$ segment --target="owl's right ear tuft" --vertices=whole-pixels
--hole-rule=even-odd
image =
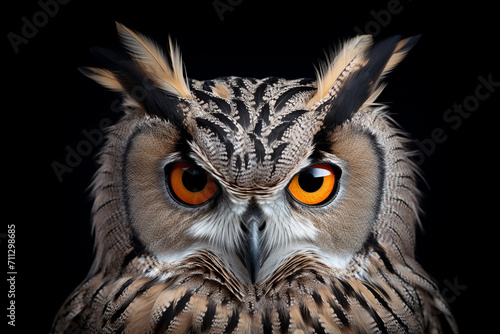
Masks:
[[[169,57],[165,57],[159,47],[149,39],[117,23],[117,28],[121,39],[127,51],[98,47],[93,47],[91,51],[94,57],[105,68],[85,67],[79,68],[80,72],[108,89],[121,93],[126,97],[128,102],[143,109],[148,115],[155,115],[166,120],[181,124],[183,120],[183,115],[178,106],[181,100],[192,98],[184,72],[179,50],[170,42],[170,50]]]
[[[169,36],[169,51],[167,57],[156,43],[147,37],[128,28],[116,21],[117,30],[122,43],[133,60],[148,76],[157,87],[175,96],[187,98],[191,98],[191,95],[186,76],[184,74],[184,68],[179,48],[173,42]]]

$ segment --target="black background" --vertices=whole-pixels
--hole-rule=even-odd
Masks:
[[[442,119],[448,109],[465,101],[473,103],[480,77],[500,83],[497,9],[492,5],[458,2],[443,3],[402,0],[342,3],[313,1],[278,1],[272,2],[241,0],[159,2],[73,1],[51,8],[53,17],[38,14],[43,9],[38,1],[11,2],[3,11],[4,33],[3,66],[7,73],[3,87],[2,126],[2,159],[4,183],[8,185],[3,202],[4,224],[16,224],[16,332],[32,331],[46,333],[60,305],[85,276],[92,262],[89,185],[96,166],[94,158],[101,145],[91,145],[89,154],[59,180],[51,165],[56,161],[64,164],[69,149],[75,149],[87,139],[84,132],[99,129],[100,122],[120,118],[112,108],[118,97],[80,74],[75,68],[82,66],[98,66],[88,49],[93,45],[105,46],[117,44],[115,20],[150,37],[165,46],[170,35],[180,44],[188,75],[199,80],[229,75],[256,77],[281,76],[289,79],[314,76],[314,66],[328,49],[357,34],[356,30],[373,33],[379,38],[396,34],[407,36],[422,34],[422,39],[387,79],[388,85],[378,101],[388,102],[392,116],[413,137],[413,148],[418,149],[416,142],[427,143],[428,152],[420,165],[425,182],[421,182],[423,231],[418,236],[417,258],[435,280],[448,301],[463,333],[482,333],[497,321],[496,252],[498,216],[495,212],[498,195],[497,166],[498,142],[494,123],[498,120],[500,87],[478,103],[460,125]],[[20,45],[17,54],[8,39],[9,32],[21,35],[25,20],[38,22],[37,32]],[[222,13],[222,21],[213,3],[231,3],[232,10]],[[440,132],[438,142],[430,147],[432,132]],[[0,293],[6,306],[7,286]],[[3,305],[2,325],[8,321]],[[2,247],[2,257],[7,258],[6,248]],[[3,233],[1,240],[3,247],[7,239]]]

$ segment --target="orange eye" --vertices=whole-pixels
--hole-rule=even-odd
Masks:
[[[218,187],[214,179],[206,172],[200,168],[192,164],[178,162],[180,163],[175,163],[170,171],[169,184],[172,192],[177,199],[186,204],[191,205],[196,205],[204,203],[214,196],[218,189]]]
[[[321,204],[324,203],[334,195],[336,188],[336,182],[337,184],[336,176],[331,165],[324,163],[320,163],[312,166],[294,176],[288,187],[290,194],[298,201],[304,204],[311,205]]]

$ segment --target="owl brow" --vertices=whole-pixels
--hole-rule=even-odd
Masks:
[[[307,112],[309,111],[307,110],[302,109],[298,110],[295,110],[284,116],[281,120],[281,124],[272,129],[268,136],[268,142],[269,144],[276,140],[280,140],[286,131],[288,129],[293,125],[294,125],[297,119],[302,115]]]
[[[309,86],[298,86],[290,89],[285,92],[276,100],[275,104],[275,108],[276,112],[279,112],[285,105],[287,101],[297,94],[306,91],[312,91],[316,89],[315,87]]]
[[[318,131],[315,135],[313,139],[313,145],[314,149],[312,155],[311,153],[310,159],[317,160],[323,160],[323,152],[332,154],[332,148],[331,133],[333,129],[331,128],[325,129],[327,128],[323,128]]]
[[[218,125],[211,121],[204,118],[198,117],[195,120],[198,127],[207,129],[216,135],[220,142],[224,144],[226,149],[227,156],[227,160],[231,158],[234,152],[234,148],[233,144],[229,141],[227,139],[224,129]]]
[[[263,101],[264,101],[263,98],[267,89],[274,84],[279,81],[279,77],[270,77],[263,79],[261,83],[257,87],[255,90],[254,95],[255,109],[259,109],[258,108]],[[267,107],[270,107],[267,105],[266,103]]]
[[[214,102],[219,110],[223,113],[229,115],[231,112],[231,107],[228,102],[227,102],[223,99],[216,96],[212,94],[207,93],[200,90],[194,90],[193,92],[196,97],[197,98],[201,101],[208,104],[210,101]]]
[[[243,101],[239,100],[235,101],[237,107],[238,115],[239,116],[238,123],[245,129],[249,128],[250,122],[250,111]]]
[[[266,152],[265,153],[265,148],[262,142],[258,137],[253,134],[250,134],[250,138],[251,138],[254,144],[255,151],[257,162],[261,162],[260,163],[264,161]]]
[[[238,130],[236,125],[235,124],[229,117],[224,114],[220,113],[212,113],[211,115],[217,119],[219,121],[226,126],[231,130],[235,132]]]

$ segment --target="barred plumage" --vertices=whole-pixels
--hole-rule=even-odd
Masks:
[[[100,167],[93,183],[93,224],[96,241],[96,258],[87,278],[66,301],[55,320],[52,333],[440,333],[446,322],[456,332],[452,315],[434,283],[414,259],[415,231],[418,220],[418,192],[416,188],[416,170],[405,148],[405,135],[393,125],[383,106],[373,104],[383,86],[378,81],[401,60],[418,38],[390,38],[373,44],[371,36],[361,36],[346,43],[336,57],[322,67],[317,79],[248,78],[228,77],[202,81],[185,79],[178,51],[170,44],[170,60],[162,56],[160,50],[148,39],[118,24],[118,29],[131,55],[129,59],[108,50],[95,51],[109,69],[82,68],[82,72],[105,86],[123,94],[125,115],[108,133],[106,144],[99,157]]]

